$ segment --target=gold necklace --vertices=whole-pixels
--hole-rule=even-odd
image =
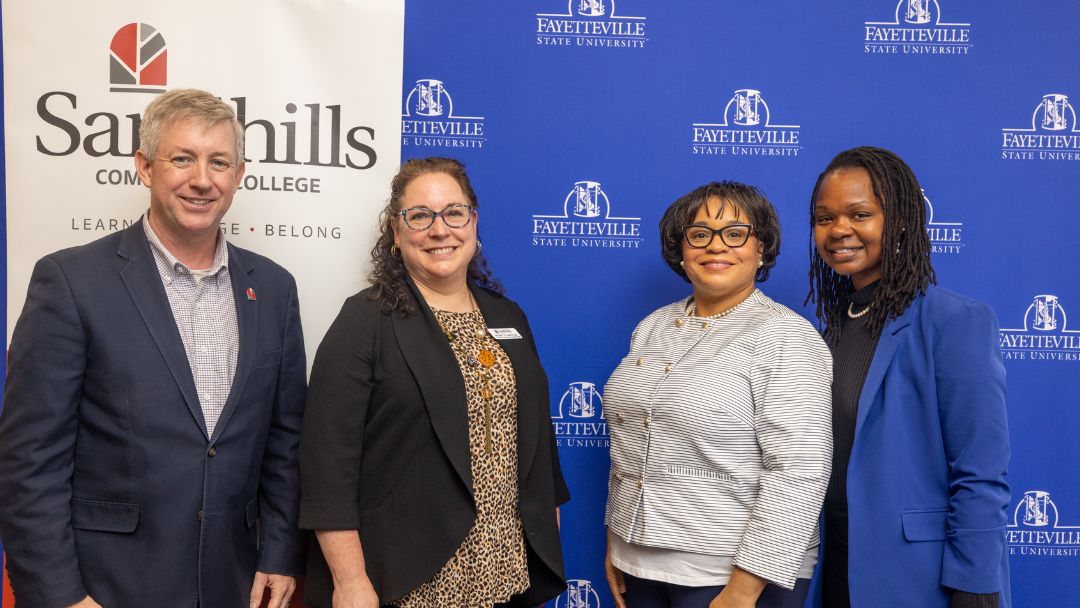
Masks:
[[[477,369],[481,387],[479,393],[483,401],[485,413],[484,430],[484,447],[485,453],[490,453],[493,445],[492,434],[492,402],[494,395],[491,385],[491,371],[497,363],[497,359],[493,351],[480,343],[477,352],[473,355],[463,352],[461,354],[468,365]],[[474,337],[479,341],[483,341],[488,334],[481,326],[486,323],[479,312],[478,305],[469,293],[474,309],[467,315],[479,317]],[[465,347],[453,332],[447,330],[437,313],[436,318],[447,337],[453,350],[456,352]]]

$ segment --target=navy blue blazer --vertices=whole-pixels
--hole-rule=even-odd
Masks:
[[[213,436],[208,436],[190,367],[142,223],[86,245],[53,253],[36,263],[24,308],[13,333],[0,427],[0,523],[10,580],[19,608],[52,608],[77,602],[88,594],[107,607],[223,607],[246,606],[255,570],[297,576],[303,564],[303,537],[296,525],[299,499],[298,442],[305,392],[305,361],[295,282],[287,271],[265,258],[229,245],[229,268],[235,297],[240,341],[236,377]]]
[[[998,346],[999,332],[996,315],[985,305],[930,285],[925,295],[916,298],[903,314],[885,324],[860,396],[854,442],[848,470],[847,489],[849,528],[849,588],[852,605],[861,608],[947,608],[952,588],[975,593],[1001,592],[1000,608],[1010,608],[1009,572],[1004,537],[1010,494],[1006,479],[1010,448],[1007,424],[1005,371]],[[818,596],[812,605],[822,606]]]

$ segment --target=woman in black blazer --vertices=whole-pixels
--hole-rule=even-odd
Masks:
[[[300,448],[302,491],[300,526],[316,531],[309,558],[305,599],[313,607],[373,607],[383,604],[410,607],[535,606],[565,589],[556,507],[570,498],[560,470],[550,420],[547,381],[524,313],[502,291],[487,269],[477,237],[477,199],[462,165],[452,159],[430,158],[406,161],[393,181],[390,201],[382,216],[382,233],[373,250],[372,287],[349,298],[318,349],[313,366]]]

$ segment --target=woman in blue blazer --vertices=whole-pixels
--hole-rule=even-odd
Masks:
[[[1005,374],[997,343],[999,332],[995,315],[986,305],[935,287],[922,191],[912,170],[894,153],[878,148],[862,147],[839,153],[819,177],[811,199],[812,255],[810,294],[834,357],[833,399],[834,461],[824,509],[823,561],[813,606],[869,608],[1007,608],[1010,604],[1008,565],[1003,541],[1009,492],[1005,477],[1010,453],[1005,404]]]

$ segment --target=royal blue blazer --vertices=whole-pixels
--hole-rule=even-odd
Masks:
[[[860,396],[854,442],[847,475],[849,551],[848,576],[852,607],[865,608],[947,608],[953,588],[974,593],[1001,592],[1000,608],[1010,608],[1009,572],[1004,537],[1010,493],[1006,478],[1010,449],[1007,424],[1005,372],[998,345],[999,331],[996,316],[988,306],[930,285],[925,295],[917,297],[903,314],[885,324]],[[822,606],[819,589],[811,604]]]

